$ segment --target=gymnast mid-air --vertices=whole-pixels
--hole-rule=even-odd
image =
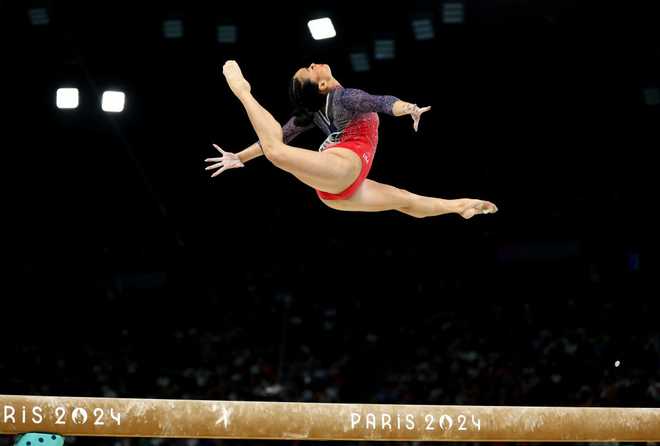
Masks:
[[[228,169],[243,167],[245,162],[262,155],[279,168],[290,173],[307,185],[315,189],[322,202],[331,208],[338,210],[372,212],[394,210],[419,218],[455,213],[467,219],[477,215],[497,212],[497,207],[491,202],[475,199],[443,199],[418,195],[405,190],[371,180],[367,178],[373,162],[378,141],[379,112],[395,116],[411,115],[416,132],[422,115],[432,107],[420,107],[391,96],[374,96],[357,89],[344,88],[333,76],[330,67],[324,64],[312,64],[297,71],[290,82],[290,98],[295,108],[292,118],[282,127],[267,110],[263,108],[251,94],[251,87],[235,61],[227,61],[223,67],[223,73],[230,88],[242,104],[258,137],[258,141],[239,153],[228,152],[214,144],[221,156],[205,159],[209,164],[205,170],[215,170],[211,176],[216,176]],[[317,152],[287,145],[298,135],[316,126],[328,136]]]

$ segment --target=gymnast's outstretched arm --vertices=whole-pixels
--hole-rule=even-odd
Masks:
[[[393,116],[398,116],[411,115],[413,122],[413,129],[417,131],[421,114],[431,109],[430,106],[420,108],[415,104],[403,101],[393,96],[386,96],[372,95],[361,90],[357,89],[343,89],[338,100],[341,105],[348,110],[363,113],[373,112],[389,114]]]
[[[220,152],[221,157],[207,158],[205,161],[209,163],[205,170],[211,170],[218,169],[210,177],[214,177],[228,169],[244,167],[244,163],[265,154],[260,146],[259,142],[256,142],[238,153],[233,153],[225,151],[215,144],[212,145]],[[296,125],[293,117],[282,127],[284,143],[287,143],[302,133],[314,127],[314,123],[304,127]]]

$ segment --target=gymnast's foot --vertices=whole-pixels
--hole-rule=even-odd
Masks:
[[[244,95],[251,92],[251,87],[247,80],[244,77],[236,61],[230,60],[223,65],[223,73],[230,88],[239,99]]]
[[[494,213],[498,211],[498,209],[493,203],[486,201],[474,199],[462,199],[458,201],[458,212],[464,219],[469,219],[478,214],[489,214]]]

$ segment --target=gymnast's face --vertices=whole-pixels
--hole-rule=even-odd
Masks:
[[[333,79],[330,67],[326,64],[319,64],[313,63],[306,67],[301,68],[295,73],[294,77],[301,82],[308,80],[318,85],[320,93],[326,93],[330,84],[330,81]]]

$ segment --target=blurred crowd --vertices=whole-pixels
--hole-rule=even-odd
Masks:
[[[0,393],[85,396],[371,403],[604,406],[660,406],[660,330],[652,323],[654,307],[641,305],[632,313],[627,303],[611,303],[596,307],[589,303],[489,304],[478,310],[457,307],[429,312],[387,310],[370,319],[374,309],[363,302],[310,304],[285,297],[254,309],[248,314],[224,310],[216,327],[180,329],[155,326],[137,329],[117,328],[72,342],[27,335],[0,364]],[[95,444],[108,444],[96,439],[77,439]],[[146,440],[120,440],[130,444]]]

